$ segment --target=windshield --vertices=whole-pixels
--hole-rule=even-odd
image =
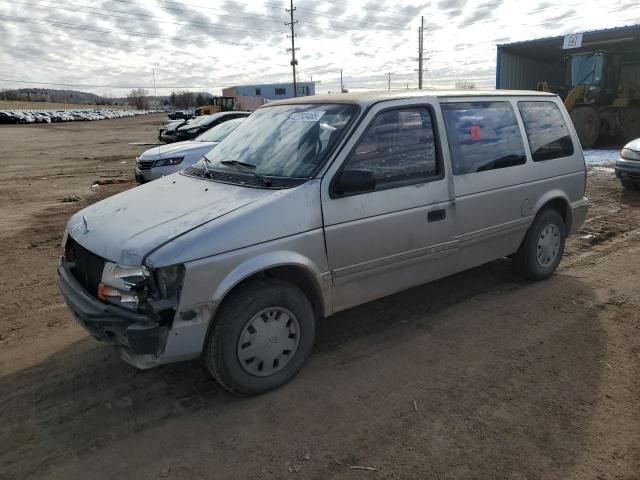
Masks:
[[[206,124],[212,121],[214,116],[212,115],[207,115],[203,116],[200,116],[193,119],[189,122],[188,123],[189,126],[194,126],[199,125]]]
[[[571,58],[571,86],[574,87],[580,85],[599,85],[601,80],[603,67],[603,55],[596,53],[592,54],[576,55]]]
[[[228,136],[223,143],[207,154],[209,163],[204,158],[193,166],[197,169],[238,173],[238,169],[228,162],[241,162],[252,167],[255,173],[265,176],[297,178],[308,178],[325,161],[326,157],[343,133],[357,111],[357,106],[341,104],[295,104],[264,107],[255,111],[252,115]]]
[[[244,121],[244,119],[235,119],[223,123],[216,126],[204,133],[195,138],[195,141],[204,142],[220,142],[224,139]]]

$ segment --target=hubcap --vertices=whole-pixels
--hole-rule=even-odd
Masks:
[[[537,245],[537,260],[540,266],[545,267],[549,266],[556,258],[559,251],[561,238],[560,236],[560,232],[557,226],[553,224],[548,224],[542,231],[539,237]]]
[[[294,355],[298,348],[300,333],[299,323],[295,315],[287,309],[280,307],[270,307],[259,312],[250,319],[242,330],[237,347],[238,360],[243,369],[249,374],[262,377],[274,374],[284,368]]]

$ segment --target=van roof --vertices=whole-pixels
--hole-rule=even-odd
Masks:
[[[444,98],[467,97],[495,97],[516,96],[520,97],[531,96],[555,97],[557,95],[545,92],[521,90],[452,90],[448,91],[434,90],[425,90],[421,91],[413,90],[404,91],[390,92],[386,91],[355,93],[321,95],[307,96],[281,100],[273,101],[265,105],[301,104],[312,103],[345,103],[358,104],[362,106],[367,106],[374,103],[398,99],[421,98]]]

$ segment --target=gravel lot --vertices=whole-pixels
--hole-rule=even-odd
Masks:
[[[2,241],[0,299],[0,478],[13,479],[274,479],[278,478],[413,479],[639,479],[640,467],[640,193],[624,193],[609,169],[590,170],[588,192],[593,204],[585,229],[569,241],[560,272],[544,283],[527,283],[512,275],[507,261],[497,262],[348,311],[321,322],[314,356],[299,376],[283,389],[258,397],[242,399],[223,393],[208,377],[198,361],[138,372],[118,359],[109,346],[91,340],[73,320],[57,291],[55,269],[65,222],[73,212],[99,199],[133,187],[133,158],[146,148],[129,142],[154,142],[162,116],[151,116],[83,123],[0,127],[0,237]],[[98,179],[114,182],[92,188]]]

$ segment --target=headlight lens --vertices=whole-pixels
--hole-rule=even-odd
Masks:
[[[621,158],[627,160],[640,160],[640,153],[639,153],[627,148],[623,148],[621,152]]]
[[[101,281],[98,288],[98,297],[103,300],[129,309],[135,310],[138,306],[140,300],[139,295],[142,290],[142,284],[146,281],[149,276],[149,272],[147,268],[143,266],[133,267],[120,265],[106,261],[103,271]]]
[[[154,165],[155,166],[157,167],[162,166],[169,166],[181,164],[184,159],[184,157],[172,157],[174,158],[169,158],[156,161]]]

